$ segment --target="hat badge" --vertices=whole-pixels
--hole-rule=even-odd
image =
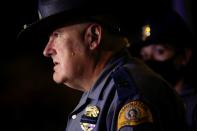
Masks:
[[[149,37],[151,36],[151,29],[150,25],[146,24],[148,25],[143,26],[142,29],[142,40],[144,41]]]

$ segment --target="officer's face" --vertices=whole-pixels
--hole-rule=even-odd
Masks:
[[[75,84],[78,83],[80,77],[83,77],[85,70],[88,67],[85,67],[88,62],[87,63],[86,56],[87,52],[86,43],[83,36],[83,32],[88,24],[76,24],[78,25],[73,25],[57,29],[50,35],[49,40],[44,50],[43,54],[48,57],[51,57],[53,61],[54,65],[54,71],[53,78],[55,82],[59,83],[63,83],[70,87],[76,88],[77,86],[77,89],[79,85]]]

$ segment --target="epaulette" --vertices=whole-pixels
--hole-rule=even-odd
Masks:
[[[117,93],[120,100],[123,100],[129,97],[134,100],[138,98],[139,98],[139,93],[135,83],[132,77],[127,70],[126,67],[120,67],[118,68],[114,71],[112,72],[111,76],[113,79],[115,84],[116,90],[117,88]]]

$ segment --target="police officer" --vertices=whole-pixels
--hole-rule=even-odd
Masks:
[[[114,14],[120,5],[119,2],[117,8],[115,2],[108,5],[105,1],[71,0],[39,0],[39,12],[41,20],[34,23],[21,32],[17,41],[27,43],[27,40],[41,40],[49,36],[48,41],[43,52],[46,57],[51,57],[54,64],[54,69],[53,78],[56,83],[62,83],[71,88],[79,90],[84,92],[78,105],[69,116],[66,131],[117,131],[129,131],[133,130],[143,131],[148,130],[152,131],[185,130],[184,108],[180,99],[167,83],[138,60],[131,57],[126,49],[128,44],[127,40],[121,31],[121,27],[118,17]]]
[[[139,49],[139,55],[136,57],[140,57],[150,67],[156,72],[158,73],[172,85],[174,90],[181,96],[184,102],[186,108],[187,114],[187,122],[189,126],[189,131],[196,131],[197,119],[197,94],[194,87],[193,80],[193,64],[194,59],[193,50],[193,36],[186,24],[180,16],[174,11],[169,11],[164,14],[160,17],[147,19],[142,27],[140,37],[141,35],[141,42],[136,43]]]

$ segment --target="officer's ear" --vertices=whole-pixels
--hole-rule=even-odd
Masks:
[[[87,29],[85,35],[85,39],[88,43],[89,49],[94,50],[92,49],[96,49],[99,45],[101,41],[102,33],[102,29],[101,25],[97,24],[90,24]]]

